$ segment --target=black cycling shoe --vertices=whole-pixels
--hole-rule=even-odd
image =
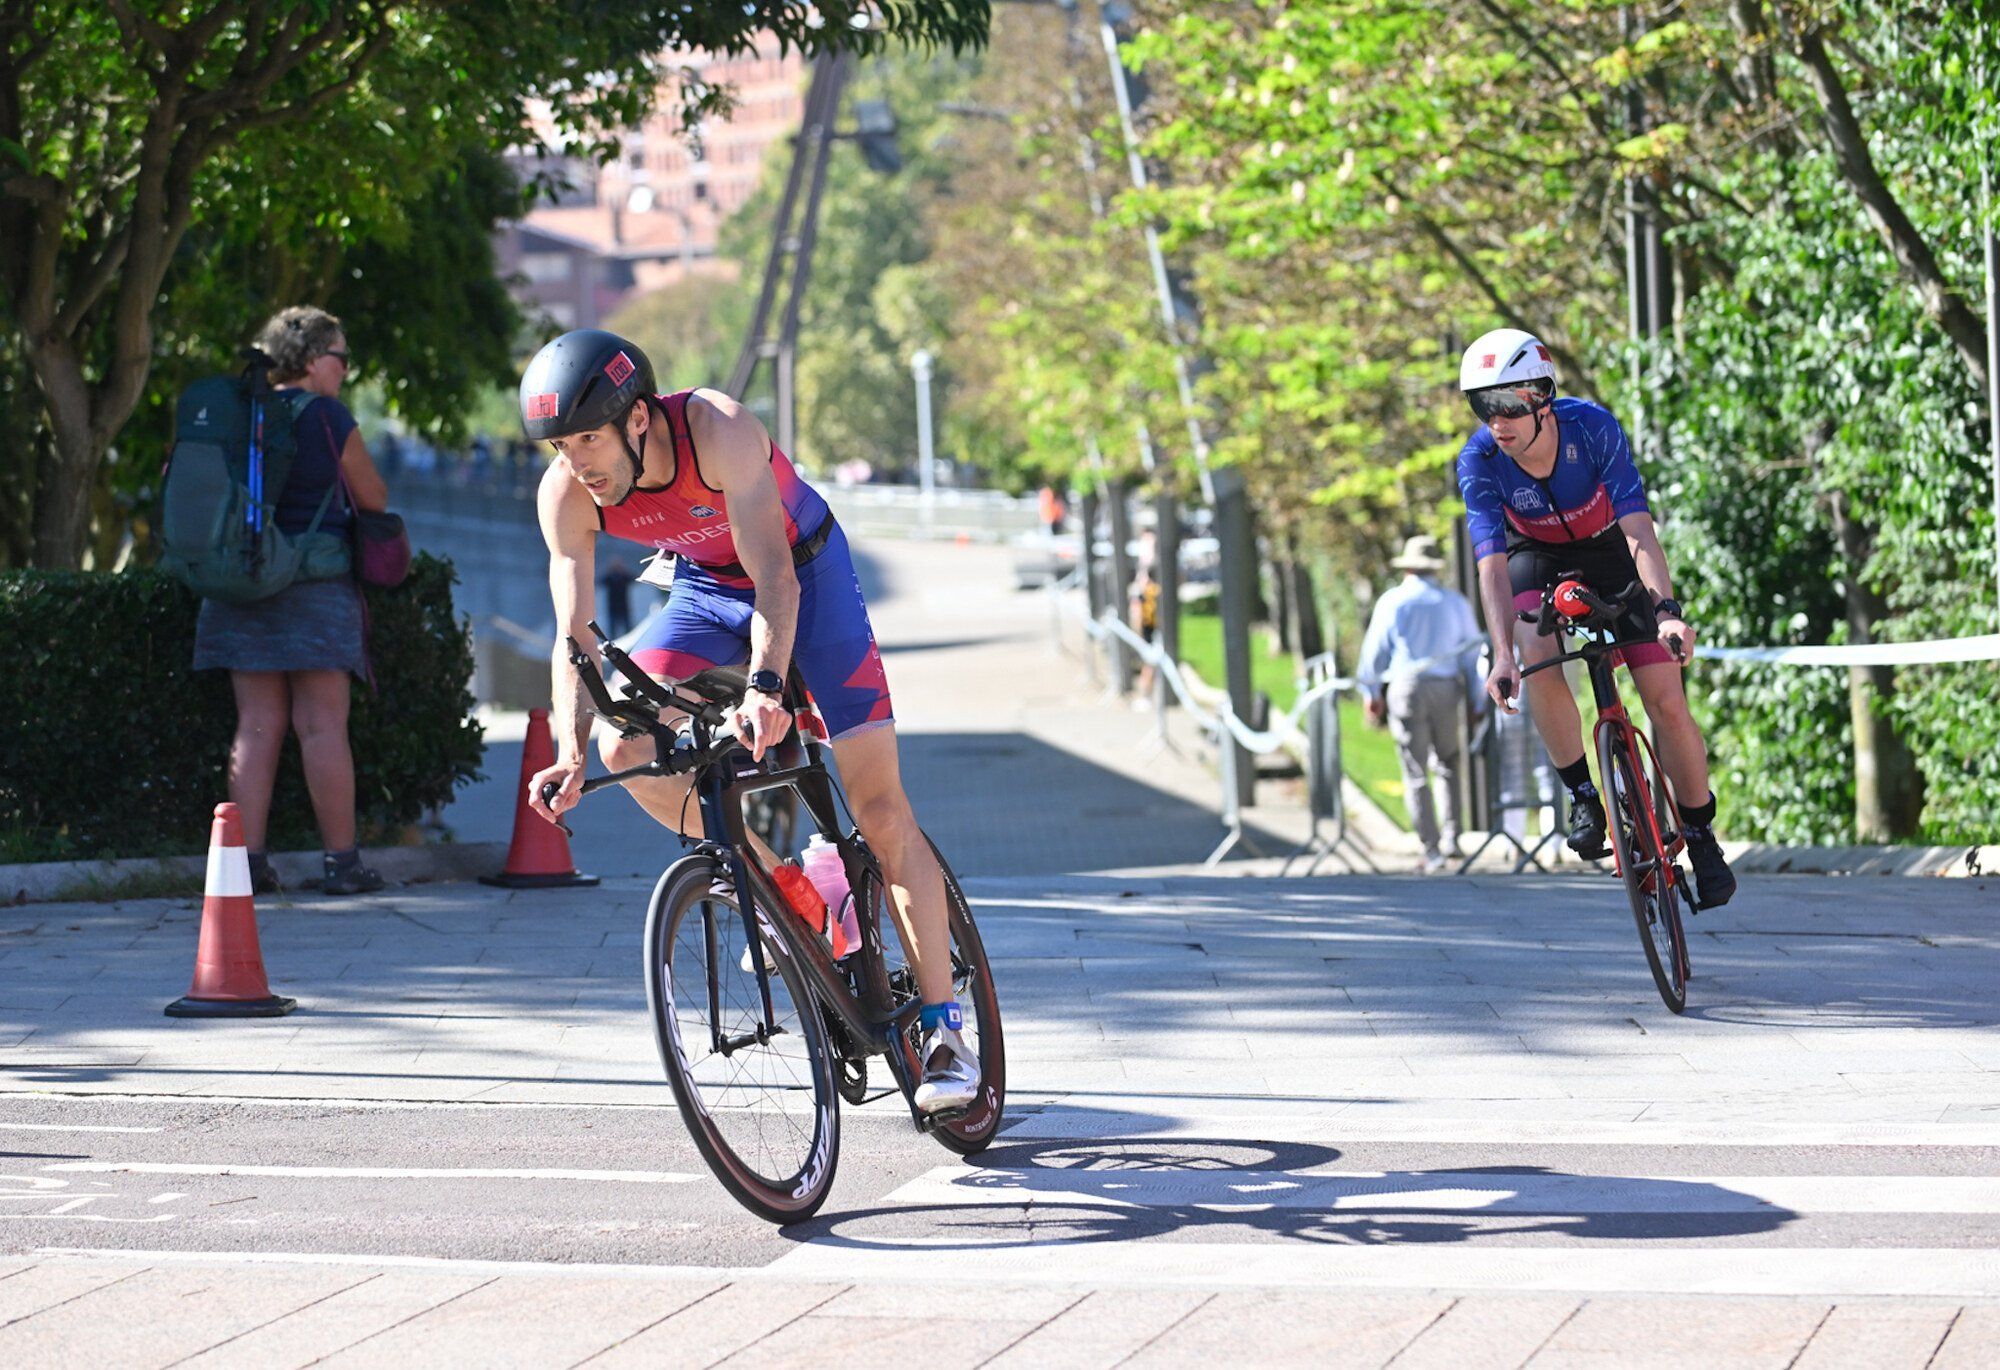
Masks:
[[[1695,879],[1698,896],[1696,907],[1698,911],[1721,906],[1729,902],[1736,889],[1737,882],[1711,830],[1691,830],[1686,833],[1687,848]]]
[[[320,888],[323,893],[334,895],[350,895],[371,893],[383,889],[385,881],[377,872],[356,862],[337,868],[329,861]]]
[[[1579,797],[1572,795],[1569,816],[1569,831],[1565,844],[1580,858],[1593,861],[1605,859],[1610,853],[1606,843],[1606,812],[1598,796]]]

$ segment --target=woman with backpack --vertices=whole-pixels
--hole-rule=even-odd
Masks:
[[[287,727],[298,735],[305,777],[325,851],[323,892],[343,896],[381,889],[382,877],[362,864],[357,846],[354,767],[348,734],[351,675],[368,675],[363,610],[358,586],[344,564],[337,573],[308,578],[305,573],[274,594],[242,603],[204,597],[197,624],[194,667],[229,669],[238,711],[228,770],[229,795],[240,808],[255,890],[270,893],[279,888],[266,851],[268,812]],[[290,419],[293,448],[289,470],[273,502],[275,525],[290,538],[348,540],[353,508],[379,512],[387,507],[387,491],[349,411],[337,397],[353,366],[340,321],[322,309],[303,305],[281,311],[266,323],[255,344],[271,361],[272,398]]]

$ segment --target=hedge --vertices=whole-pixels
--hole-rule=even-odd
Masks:
[[[213,805],[227,798],[226,760],[236,716],[228,673],[190,669],[199,598],[161,572],[148,569],[113,575],[26,570],[0,573],[0,758],[0,861],[106,858],[199,852],[205,847]],[[478,769],[483,743],[469,687],[473,666],[469,630],[453,613],[451,589],[457,577],[450,561],[419,555],[408,582],[392,592],[368,591],[376,691],[356,681],[350,732],[357,768],[357,805],[364,841],[382,841],[452,796]],[[288,739],[270,812],[272,849],[311,848],[318,840],[294,739]]]

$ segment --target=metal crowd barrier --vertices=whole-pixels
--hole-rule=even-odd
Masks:
[[[1359,855],[1371,871],[1376,869],[1349,834],[1341,788],[1343,780],[1338,714],[1338,695],[1359,689],[1356,679],[1336,675],[1330,654],[1314,658],[1297,701],[1265,729],[1255,729],[1236,715],[1225,695],[1209,707],[1195,697],[1178,663],[1127,625],[1112,607],[1096,619],[1076,610],[1065,594],[1080,584],[1078,571],[1049,585],[1055,620],[1067,609],[1091,639],[1110,648],[1116,645],[1153,668],[1157,690],[1170,691],[1199,729],[1215,743],[1220,761],[1221,798],[1218,810],[1225,836],[1201,864],[1211,869],[1237,846],[1258,852],[1244,831],[1236,772],[1236,748],[1224,744],[1225,733],[1253,755],[1267,755],[1288,747],[1304,759],[1313,816],[1311,836],[1286,859],[1286,865],[1310,853],[1307,874],[1343,848]],[[1392,678],[1421,674],[1431,666],[1478,647],[1484,639],[1471,639],[1448,654],[1411,663],[1393,673]],[[1154,710],[1160,737],[1164,740],[1164,710]],[[1332,836],[1320,833],[1321,823],[1332,822]]]

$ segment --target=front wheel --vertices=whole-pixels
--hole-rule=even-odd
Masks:
[[[1651,974],[1664,1004],[1676,1015],[1685,1011],[1687,964],[1681,913],[1683,881],[1665,859],[1653,810],[1652,789],[1635,760],[1635,749],[1615,724],[1600,727],[1596,736],[1600,774],[1606,782],[1608,824],[1619,871],[1625,886]]]
[[[707,857],[693,856],[678,862],[663,875],[654,892],[646,925],[646,984],[661,1060],[686,1125],[707,1163],[727,1190],[749,1210],[775,1223],[797,1222],[816,1212],[830,1192],[838,1155],[839,1115],[831,1051],[816,1001],[759,907],[754,915],[762,931],[770,995],[769,1015],[754,972],[744,968],[745,924],[730,879]]]

